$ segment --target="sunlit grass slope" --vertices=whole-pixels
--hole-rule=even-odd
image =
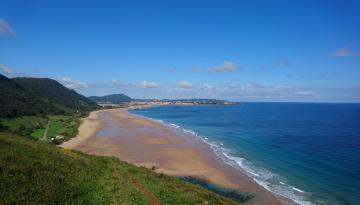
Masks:
[[[36,141],[11,134],[4,133],[0,133],[0,204],[122,204],[237,204],[236,202],[191,184],[187,183],[176,178],[156,173],[145,168],[139,168],[121,161],[115,158],[89,155],[74,151],[62,149],[58,148],[43,141]]]

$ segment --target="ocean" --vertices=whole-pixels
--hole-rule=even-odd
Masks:
[[[131,113],[156,120],[182,131],[209,145],[224,162],[242,171],[261,185],[272,192],[292,200],[299,204],[354,204],[360,204],[360,104],[305,103],[244,103],[239,105],[168,106],[161,106],[138,110],[132,110]]]

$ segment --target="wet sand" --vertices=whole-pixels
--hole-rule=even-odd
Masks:
[[[237,189],[255,194],[255,197],[245,204],[265,204],[270,205],[281,204],[280,200],[271,193],[259,185],[243,173],[226,164],[220,159],[216,155],[212,149],[206,144],[202,142],[164,125],[148,119],[131,115],[124,109],[112,109],[92,112],[89,117],[84,119],[80,127],[78,136],[62,144],[61,147],[71,149],[79,150],[87,153],[106,156],[114,156],[120,159],[139,166],[144,166],[150,168],[154,167],[156,172],[162,173],[175,176],[190,176],[202,178],[225,188]]]

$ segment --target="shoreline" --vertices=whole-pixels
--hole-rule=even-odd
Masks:
[[[91,154],[107,156],[113,156],[138,166],[143,166],[155,170],[156,172],[174,176],[189,176],[204,179],[219,186],[229,189],[234,189],[255,194],[255,197],[246,202],[246,204],[282,204],[276,196],[258,184],[252,179],[224,162],[220,159],[208,145],[201,141],[195,140],[192,136],[188,136],[162,124],[146,118],[128,113],[126,109],[112,109],[91,112],[89,117],[83,119],[77,136],[62,144],[60,147],[82,151]],[[140,109],[145,108],[142,106],[138,106],[129,109]]]

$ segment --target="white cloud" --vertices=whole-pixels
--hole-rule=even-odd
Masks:
[[[294,93],[295,95],[299,95],[314,96],[315,97],[316,96],[316,92],[308,91],[295,91]]]
[[[337,57],[345,57],[356,56],[360,56],[360,53],[356,53],[350,50],[349,48],[345,47],[344,48],[340,48],[336,50],[332,53],[332,56]]]
[[[8,77],[14,78],[15,77],[41,77],[34,73],[39,73],[35,71],[35,70],[31,73],[18,72],[17,70],[10,67],[6,65],[2,64],[0,64],[0,73],[1,73],[7,76]]]
[[[204,83],[203,85],[205,89],[212,89],[213,87],[211,85]]]
[[[114,85],[118,85],[122,84],[122,81],[118,80],[111,80],[111,83]]]
[[[147,88],[156,88],[160,86],[156,83],[154,82],[149,82],[144,80],[137,84],[138,87]]]
[[[213,86],[206,83],[204,83],[203,86],[204,90],[210,92],[214,90],[214,87]]]
[[[183,88],[191,88],[194,86],[192,84],[184,80],[178,83],[177,84],[178,87]]]
[[[222,64],[220,64],[210,68],[209,69],[208,71],[211,73],[221,73],[232,72],[236,70],[236,64],[231,62],[230,62],[227,61]]]
[[[0,18],[0,35],[14,35],[15,33],[8,23],[2,18]]]
[[[66,87],[72,89],[84,88],[88,88],[89,86],[85,83],[78,80],[70,79],[72,78],[62,77],[64,78],[60,78],[59,81],[62,84]]]
[[[272,86],[268,86],[260,84],[261,83],[252,82],[250,83],[252,87],[260,89],[269,88],[273,87]]]
[[[238,101],[258,101],[281,102],[355,102],[360,102],[360,87],[318,87],[271,85],[265,85],[255,82],[242,85],[239,84],[219,85],[212,85],[205,83],[200,86],[193,85],[192,89],[184,89],[180,87],[170,87],[161,95],[167,98],[171,97],[174,98],[211,98],[224,99]]]
[[[9,67],[5,65],[1,64],[0,65],[0,71],[5,74],[8,75],[13,73],[13,69],[12,69]]]
[[[103,83],[83,83],[77,80],[73,80],[68,78],[62,78],[58,81],[70,88],[78,88],[76,90],[84,94],[91,95],[104,95],[114,93],[126,93],[135,98],[213,98],[240,101],[274,101],[285,102],[289,101],[296,102],[334,102],[338,101],[347,102],[360,102],[360,87],[317,87],[295,86],[273,85],[262,84],[257,82],[251,82],[248,84],[240,84],[214,85],[207,83],[196,85],[190,83],[185,80],[175,84],[160,86],[157,83],[145,81],[135,84],[121,82],[122,86],[117,85],[110,81]],[[155,88],[155,89],[147,89],[145,93],[143,89],[139,89],[136,87],[149,88]]]
[[[244,101],[274,101],[285,102],[289,101],[296,102],[325,102],[323,101],[332,102],[341,101],[346,102],[350,102],[352,101],[359,102],[360,98],[360,87],[317,87],[295,86],[267,85],[264,85],[257,83],[253,82],[247,85],[226,85],[215,87],[213,87],[213,95],[218,96],[218,98],[229,99]]]

